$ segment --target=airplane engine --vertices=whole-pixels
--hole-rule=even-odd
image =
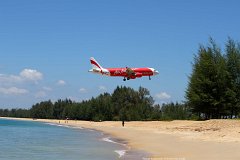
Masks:
[[[128,79],[128,80],[131,79],[135,79],[137,77],[135,75],[131,75]]]

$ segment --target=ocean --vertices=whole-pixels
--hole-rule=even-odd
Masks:
[[[63,160],[103,160],[126,159],[141,159],[144,157],[144,153],[130,150],[125,144],[120,141],[115,140],[109,136],[97,131],[81,128],[74,128],[48,123],[25,121],[2,119],[0,117],[0,160],[56,160],[54,159]]]

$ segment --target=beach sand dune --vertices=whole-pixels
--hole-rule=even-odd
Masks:
[[[115,137],[127,141],[130,148],[144,151],[150,153],[149,159],[166,160],[240,160],[240,154],[239,149],[240,147],[240,120],[219,120],[197,121],[185,121],[181,120],[171,121],[148,121],[144,122],[140,121],[132,122],[126,122],[124,127],[121,126],[121,122],[96,122],[82,121],[68,120],[67,122],[63,120],[36,120],[41,122],[60,123],[63,125],[68,125],[76,127],[83,127],[102,131]]]

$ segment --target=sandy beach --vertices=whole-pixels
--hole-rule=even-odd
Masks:
[[[35,121],[55,123],[77,127],[81,127],[98,130],[111,135],[116,138],[125,140],[130,148],[135,149],[149,153],[149,159],[164,160],[240,160],[240,154],[239,149],[240,145],[240,120],[219,120],[197,121],[171,121],[167,122],[163,121],[139,122],[125,122],[125,127],[121,126],[121,122],[88,122],[90,121],[60,120],[38,119],[33,121]],[[22,119],[21,120],[31,120],[33,119]]]

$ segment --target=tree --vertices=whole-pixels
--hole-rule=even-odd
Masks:
[[[30,110],[32,118],[38,118],[49,119],[53,118],[53,105],[51,101],[50,100],[48,101],[44,101],[36,104],[32,106],[32,108]]]
[[[201,45],[197,55],[194,60],[192,73],[189,78],[189,82],[188,87],[186,92],[186,96],[188,103],[192,108],[193,112],[200,114],[202,114],[207,118],[214,118],[229,117],[237,116],[240,111],[240,99],[239,101],[240,93],[240,44],[235,42],[230,37],[225,46],[226,47],[224,56],[220,49],[212,39],[210,39],[210,44],[206,47],[202,46]]]
[[[185,104],[174,103],[171,103],[167,104],[163,104],[161,109],[162,115],[161,119],[164,120],[169,120],[180,119],[185,120],[183,119],[188,119],[190,118],[190,114],[189,109]]]
[[[227,78],[227,73],[226,64],[224,58],[221,53],[220,49],[212,39],[210,39],[210,45],[206,47],[200,46],[198,53],[194,60],[193,66],[193,70],[191,75],[189,78],[189,82],[188,87],[186,92],[186,96],[188,103],[192,108],[193,112],[195,112],[199,114],[202,113],[205,115],[205,118],[219,118],[224,111],[225,101],[225,93],[227,85],[226,86]]]
[[[230,38],[229,38],[226,44],[226,56],[225,54],[226,59],[228,75],[228,84],[227,82],[228,87],[226,95],[227,104],[227,108],[232,119],[233,115],[237,116],[240,110],[240,98],[239,100],[240,94],[240,46],[239,42],[238,44],[233,40]]]

